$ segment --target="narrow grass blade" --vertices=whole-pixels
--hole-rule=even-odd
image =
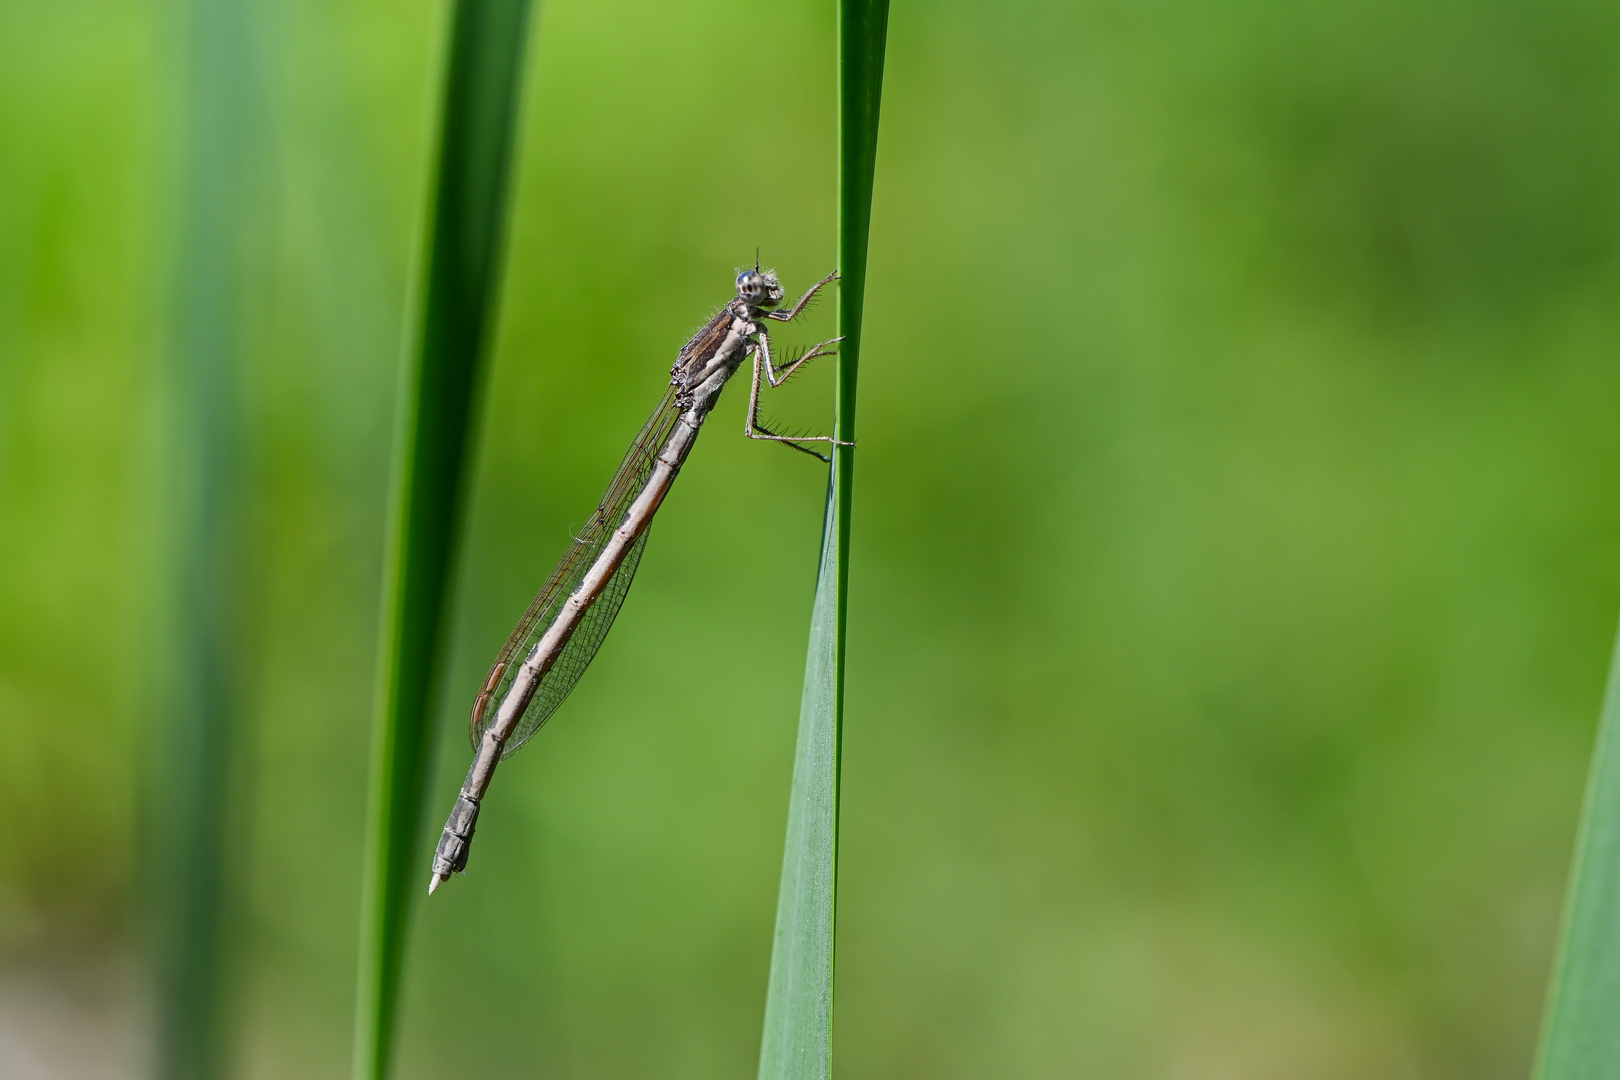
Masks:
[[[185,136],[175,273],[174,341],[170,367],[169,558],[171,658],[155,723],[144,871],[149,883],[158,995],[156,1072],[167,1080],[204,1080],[227,1073],[228,934],[235,813],[230,793],[240,715],[237,672],[242,572],[240,408],[242,249],[255,113],[249,0],[195,0],[187,6]]]
[[[447,593],[459,520],[480,364],[487,344],[499,273],[506,194],[530,5],[527,0],[457,0],[452,9],[431,203],[414,333],[400,389],[379,663],[378,709],[374,733],[353,1073],[358,1080],[380,1080],[389,1073],[411,895],[425,886],[428,849],[420,841],[431,741],[430,711],[437,685]]]
[[[833,985],[839,786],[848,565],[854,453],[850,447],[834,448],[811,628],[768,991],[759,1075],[762,1080],[824,1080],[831,1075]],[[855,408],[869,229],[889,0],[839,0],[839,260],[838,331],[843,337],[838,362],[835,432],[838,440],[855,440]]]
[[[1562,934],[1535,1072],[1536,1080],[1607,1080],[1620,1075],[1620,643],[1617,639],[1590,770]]]

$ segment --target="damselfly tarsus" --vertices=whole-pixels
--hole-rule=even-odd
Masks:
[[[767,321],[789,322],[803,312],[819,290],[837,278],[835,272],[814,285],[788,311],[777,310],[785,295],[774,272],[761,270],[757,265],[736,277],[737,295],[685,344],[671,370],[670,385],[628,451],[600,503],[510,635],[474,701],[469,727],[476,755],[434,854],[430,894],[454,872],[464,871],[482,800],[497,764],[523,745],[556,710],[590,664],[624,601],[645,546],[649,526],[726,382],[751,358],[754,377],[744,430],[748,438],[775,441],[818,457],[805,443],[847,445],[827,436],[789,436],[766,429],[758,419],[762,382],[776,388],[806,362],[833,353],[838,337],[822,343],[778,368],[772,357]]]

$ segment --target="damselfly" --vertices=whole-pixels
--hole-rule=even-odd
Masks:
[[[473,704],[469,729],[475,757],[434,854],[430,894],[454,872],[464,871],[482,799],[498,763],[529,740],[565,699],[594,657],[624,601],[643,552],[651,522],[725,384],[747,359],[753,360],[753,382],[744,431],[749,438],[775,441],[828,461],[804,443],[847,445],[827,436],[790,436],[767,430],[758,419],[762,381],[775,388],[809,360],[832,354],[839,337],[826,341],[778,368],[773,360],[766,321],[788,322],[798,316],[836,273],[815,284],[787,311],[776,310],[786,295],[773,271],[761,271],[757,264],[736,277],[737,294],[680,349],[667,390],[628,451],[600,503],[509,636]]]

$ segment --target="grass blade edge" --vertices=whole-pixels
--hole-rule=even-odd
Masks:
[[[839,790],[854,448],[834,448],[812,618],[761,1047],[759,1080],[824,1080],[831,1075]],[[889,0],[840,0],[838,9],[839,91],[838,241],[839,255],[838,333],[843,336],[837,369],[835,437],[853,442],[868,240]]]
[[[1558,952],[1555,962],[1534,1072],[1535,1080],[1605,1080],[1620,1074],[1620,1026],[1613,1021],[1620,1008],[1620,639],[1617,635],[1593,752],[1570,877]]]
[[[382,1080],[390,1073],[411,896],[425,884],[425,849],[420,842],[432,745],[431,713],[437,694],[445,614],[461,514],[480,374],[497,296],[506,200],[530,0],[455,0],[451,11],[434,170],[414,337],[402,372],[388,531],[362,904],[353,1076],[358,1080]]]

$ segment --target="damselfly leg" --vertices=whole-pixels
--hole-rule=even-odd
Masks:
[[[805,442],[826,442],[834,445],[853,446],[853,442],[845,442],[829,436],[791,436],[779,434],[765,427],[759,419],[762,374],[772,388],[780,386],[802,365],[818,357],[836,354],[836,350],[828,348],[844,339],[836,338],[817,345],[803,356],[778,369],[773,364],[770,356],[768,335],[761,329],[758,340],[758,347],[754,350],[752,382],[745,434],[750,439],[778,442],[827,462],[831,459],[798,443]]]
[[[778,321],[787,322],[798,316],[812,301],[821,288],[839,277],[836,271],[811,286],[789,311],[766,311],[762,313],[764,318]]]
[[[774,365],[768,332],[759,325],[756,345],[751,351],[753,355],[753,375],[749,406],[745,426],[745,435],[751,439],[778,442],[829,463],[830,458],[799,444],[805,442],[826,442],[834,445],[853,446],[853,442],[845,442],[829,436],[789,436],[776,433],[760,423],[759,414],[762,373],[772,389],[779,387],[804,364],[816,358],[836,354],[832,346],[843,340],[841,336],[818,344],[802,356],[779,368]],[[839,276],[834,272],[812,286],[788,311],[763,311],[763,318],[784,322],[789,322],[805,310],[821,289]]]

